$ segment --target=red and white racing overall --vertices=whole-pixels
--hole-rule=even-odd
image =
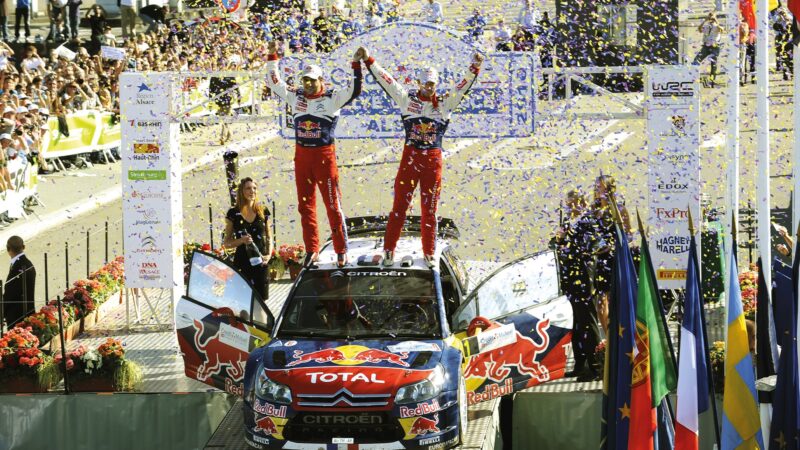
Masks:
[[[394,199],[386,230],[383,250],[394,251],[416,186],[420,184],[421,204],[421,231],[423,254],[434,255],[437,227],[436,212],[441,186],[442,156],[442,140],[449,124],[451,115],[476,80],[480,68],[473,64],[465,77],[456,87],[456,92],[443,98],[435,96],[426,99],[416,91],[407,92],[390,74],[370,57],[366,62],[368,69],[378,83],[397,104],[400,110],[406,136],[403,153],[394,186]]]
[[[334,133],[341,109],[358,96],[361,91],[362,75],[360,62],[352,62],[354,80],[347,88],[336,90],[328,90],[323,87],[320,93],[313,95],[305,94],[302,89],[296,90],[288,88],[278,72],[278,55],[269,55],[267,66],[268,73],[267,82],[269,88],[291,108],[295,130],[296,146],[294,162],[299,214],[300,212],[304,244],[309,253],[319,252],[319,240],[316,213],[316,187],[320,190],[327,212],[335,253],[342,254],[347,252],[347,238],[344,215],[341,206],[341,194],[338,183],[338,171],[336,162]]]

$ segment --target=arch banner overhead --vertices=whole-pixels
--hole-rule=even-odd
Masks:
[[[294,55],[281,61],[281,72],[288,85],[298,85],[297,75],[300,69],[309,64],[317,64],[322,67],[327,85],[332,88],[342,88],[352,81],[351,60],[358,47],[365,46],[374,58],[408,89],[416,89],[417,74],[425,67],[435,67],[440,73],[439,95],[452,91],[467,71],[477,48],[464,42],[449,30],[435,25],[406,22],[398,22],[375,28],[348,41],[327,55],[309,54]],[[514,52],[487,53],[478,79],[453,116],[446,136],[450,138],[505,138],[530,136],[534,128],[535,94],[534,59],[532,53]],[[335,136],[341,139],[373,139],[400,138],[404,136],[399,111],[394,103],[383,91],[370,74],[366,72],[361,96],[342,110]],[[281,133],[284,138],[293,139],[294,134],[290,111],[286,111],[280,119]]]

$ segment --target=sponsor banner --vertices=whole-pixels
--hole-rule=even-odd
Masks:
[[[120,155],[122,160],[123,182],[123,213],[125,248],[126,286],[133,288],[171,288],[182,285],[182,225],[180,177],[180,151],[178,145],[178,126],[170,122],[168,115],[172,96],[174,76],[167,74],[146,74],[126,73],[121,76],[121,134]]]
[[[647,86],[648,177],[649,207],[648,224],[651,232],[648,240],[658,282],[659,289],[675,289],[684,287],[688,260],[689,238],[688,219],[690,207],[695,220],[700,219],[700,174],[699,155],[700,137],[698,72],[695,66],[650,66],[647,70],[648,75]]]
[[[416,89],[416,81],[425,67],[435,67],[441,76],[438,91],[441,96],[454,90],[468,72],[473,55],[478,49],[464,42],[447,30],[434,25],[403,22],[389,24],[375,28],[344,43],[321,61],[319,55],[301,55],[281,60],[281,75],[288,84],[298,85],[297,77],[301,68],[309,64],[317,64],[322,67],[327,85],[335,89],[342,89],[352,82],[351,60],[356,50],[362,46],[367,47],[378,62],[409,90]],[[501,138],[530,136],[534,129],[535,96],[534,61],[530,53],[503,52],[487,54],[478,78],[453,115],[446,136],[452,138]],[[403,138],[405,135],[397,106],[363,66],[364,80],[361,95],[342,110],[335,136],[341,139],[370,139]],[[281,121],[282,137],[293,139],[295,134],[290,111],[285,111]]]

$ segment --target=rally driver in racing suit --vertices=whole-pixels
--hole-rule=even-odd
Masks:
[[[295,173],[298,201],[298,210],[300,214],[304,242],[310,262],[318,260],[319,240],[316,213],[316,186],[320,191],[327,211],[338,267],[347,265],[347,239],[344,216],[341,208],[334,140],[334,133],[340,110],[360,94],[362,79],[360,51],[356,53],[352,65],[354,80],[347,88],[335,91],[326,89],[321,68],[315,65],[309,65],[301,72],[302,88],[297,90],[290,89],[281,78],[278,69],[277,45],[273,40],[268,47],[267,86],[291,107],[296,138],[295,163]]]
[[[476,80],[484,57],[478,53],[473,56],[473,61],[465,78],[457,85],[454,93],[442,98],[436,95],[438,72],[432,68],[426,69],[418,82],[419,90],[408,92],[383,68],[371,57],[366,49],[360,48],[360,52],[366,63],[368,69],[378,83],[397,104],[400,110],[406,135],[403,153],[394,186],[394,200],[384,237],[384,265],[391,266],[394,262],[394,252],[416,185],[420,184],[421,204],[421,234],[423,254],[429,266],[434,267],[435,239],[437,229],[436,210],[441,187],[442,153],[442,139],[448,127],[451,115]]]

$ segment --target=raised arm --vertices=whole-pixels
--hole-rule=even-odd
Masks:
[[[279,57],[277,51],[277,45],[275,41],[271,41],[268,46],[267,79],[267,86],[280,98],[292,106],[294,105],[296,98],[296,94],[290,90],[280,75],[278,68]]]
[[[362,88],[362,81],[363,79],[361,67],[361,61],[363,58],[363,50],[360,48],[355,54],[352,62],[353,80],[346,88],[337,90],[334,92],[333,99],[334,105],[337,111],[351,102],[360,95]]]
[[[458,105],[471,88],[478,76],[484,58],[482,54],[476,53],[473,57],[473,61],[469,68],[468,72],[462,80],[456,87],[456,91],[444,99],[443,104],[445,113],[453,112]]]
[[[409,97],[408,92],[382,67],[376,62],[374,58],[370,56],[368,51],[363,47],[358,50],[363,50],[362,56],[370,73],[371,73],[376,81],[382,88],[397,104],[401,110],[407,105]]]

